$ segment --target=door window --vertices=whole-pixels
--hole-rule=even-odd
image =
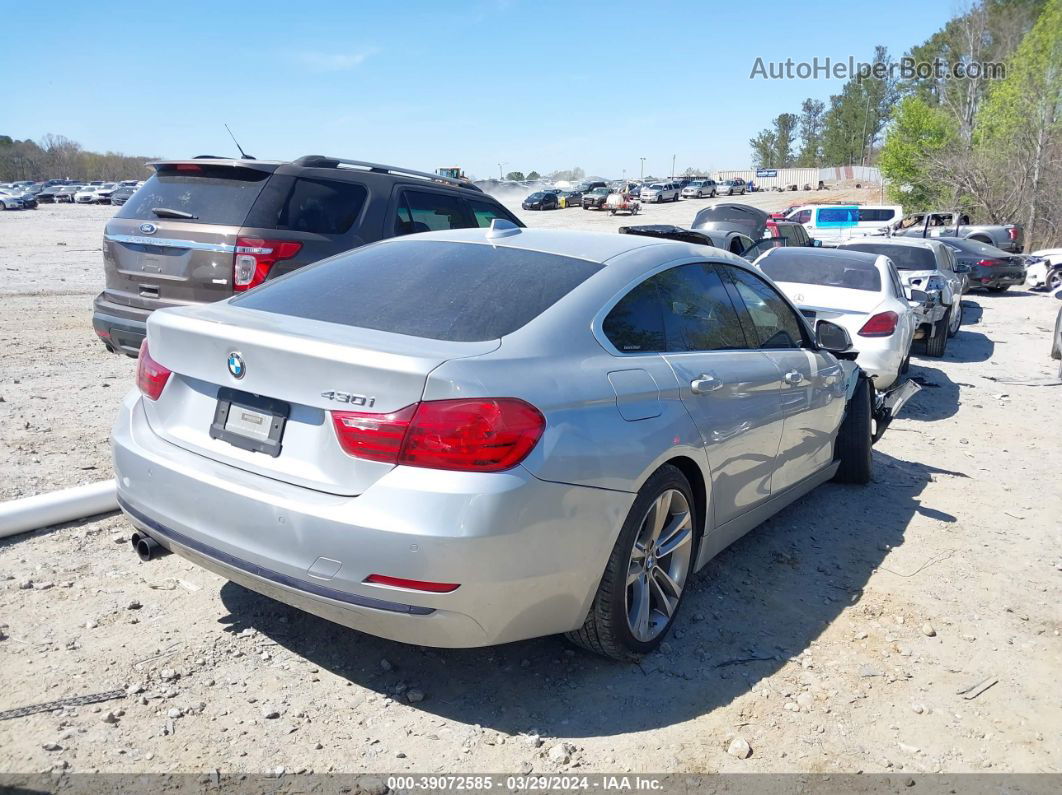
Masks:
[[[745,270],[729,266],[723,266],[752,323],[758,338],[759,347],[763,349],[785,349],[802,347],[806,343],[803,323],[776,290],[761,278]]]
[[[468,227],[470,225],[467,221],[461,199],[456,196],[431,192],[408,190],[401,192],[394,227],[394,235],[401,235]]]

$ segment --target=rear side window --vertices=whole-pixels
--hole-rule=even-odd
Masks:
[[[937,266],[932,250],[918,246],[905,246],[882,243],[858,243],[844,247],[854,250],[884,255],[891,259],[899,270],[935,270]]]
[[[858,215],[859,222],[887,222],[892,220],[895,216],[895,210],[883,208],[859,208]]]
[[[811,209],[804,209],[789,217],[789,220],[801,224],[806,224],[810,222],[812,213]]]
[[[789,306],[773,288],[760,278],[741,269],[722,265],[730,276],[738,294],[752,321],[759,339],[759,347],[765,349],[785,349],[802,347],[804,340],[801,322]]]
[[[395,236],[424,232],[464,228],[470,225],[459,197],[440,193],[422,191],[404,190],[400,196],[394,228]]]
[[[712,268],[702,265],[688,265],[670,269],[653,277],[663,301],[666,339],[668,352],[679,352],[742,349],[748,347],[738,316],[718,274]]]
[[[360,214],[367,198],[367,190],[363,185],[344,181],[293,177],[289,175],[274,175],[262,191],[245,222],[246,226],[332,235],[347,233]]]
[[[624,297],[607,315],[602,328],[606,337],[621,353],[713,351],[748,348],[738,315],[720,278],[712,266],[692,264],[666,270],[644,281]]]
[[[601,268],[599,263],[519,249],[495,250],[494,246],[436,241],[399,240],[356,249],[270,282],[233,300],[234,305],[284,315],[424,338],[452,341],[483,341],[506,336],[534,319]]]
[[[250,209],[261,192],[270,174],[266,172],[247,168],[193,164],[160,167],[120,210],[115,217],[129,219],[156,221],[164,215],[155,213],[155,209],[170,210],[190,214],[197,223],[236,226],[243,225]]]
[[[663,352],[665,348],[665,341],[663,311],[663,302],[653,280],[647,280],[638,285],[616,304],[604,320],[602,329],[604,334],[619,352],[628,353]]]

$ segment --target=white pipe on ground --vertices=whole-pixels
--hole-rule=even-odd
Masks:
[[[112,480],[104,481],[20,499],[0,503],[0,537],[8,536],[117,510],[116,483]]]

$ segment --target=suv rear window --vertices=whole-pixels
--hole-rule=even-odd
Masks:
[[[418,337],[451,341],[481,341],[500,338],[524,326],[601,268],[599,263],[520,249],[495,250],[493,246],[436,241],[399,240],[365,247],[305,268],[232,300],[235,305],[284,315]]]
[[[245,226],[325,234],[342,234],[347,232],[359,216],[367,198],[367,190],[363,185],[344,181],[303,178],[286,175],[274,175],[263,190],[249,213]]]
[[[160,218],[153,212],[153,208],[163,208],[191,214],[198,223],[237,226],[242,225],[270,174],[260,170],[236,167],[193,164],[179,164],[160,167],[114,217],[130,219],[156,221]]]
[[[906,246],[886,244],[868,243],[847,245],[843,248],[885,255],[891,260],[899,270],[912,270],[917,271],[938,269],[933,252],[927,248],[923,248],[919,246]]]

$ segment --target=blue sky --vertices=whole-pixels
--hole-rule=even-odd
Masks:
[[[827,99],[841,88],[838,80],[768,81],[749,77],[757,55],[767,60],[870,59],[875,44],[885,44],[896,57],[928,37],[957,10],[949,3],[911,0],[747,4],[696,2],[570,2],[487,0],[460,3],[284,1],[151,4],[127,2],[3,3],[4,41],[26,43],[19,57],[8,60],[0,88],[0,133],[22,138],[62,133],[90,149],[172,157],[235,153],[222,125],[228,121],[246,151],[262,158],[291,158],[314,152],[429,169],[458,164],[477,177],[497,176],[499,169],[543,172],[576,166],[606,176],[636,175],[645,156],[647,173],[668,174],[674,154],[678,167],[739,168],[749,165],[748,139],[780,112],[797,112],[805,96]]]

